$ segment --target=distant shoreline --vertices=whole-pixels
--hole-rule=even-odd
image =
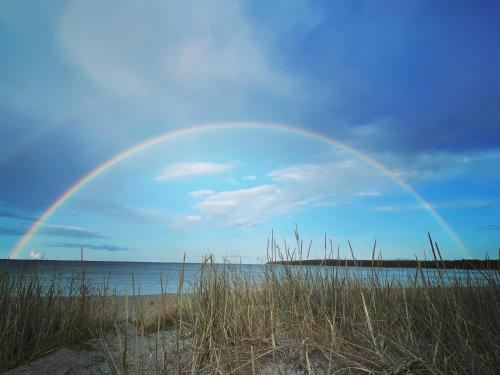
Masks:
[[[323,266],[371,267],[390,268],[433,268],[431,269],[441,268],[471,270],[492,269],[500,270],[500,260],[486,260],[472,259],[450,260],[437,261],[433,260],[425,260],[421,261],[413,260],[374,260],[332,259],[310,259],[308,260],[288,260],[268,262],[268,265],[278,264],[285,265],[300,265]]]
[[[127,264],[131,263],[142,264],[175,264],[196,265],[203,264],[200,262],[165,262],[143,261],[134,261],[112,260],[90,260],[84,259],[83,261],[76,259],[71,260],[63,259],[14,259],[4,258],[0,259],[0,263],[3,262],[16,262],[20,263],[24,262],[39,263],[49,262],[60,263],[72,263],[76,264],[85,263],[102,263],[100,264],[109,263],[122,263]]]
[[[205,263],[201,262],[179,262],[167,261],[163,262],[147,261],[135,261],[113,260],[86,260],[88,259],[81,260],[75,259],[71,260],[63,259],[18,259],[0,258],[0,263],[5,263],[9,262],[16,263],[50,263],[48,262],[57,263],[75,264],[86,263],[90,263],[103,264],[107,263],[136,264],[173,264],[196,265],[201,265]],[[238,263],[240,262],[226,263],[220,262],[219,264],[228,264],[248,266],[262,266],[266,263]]]
[[[291,260],[272,261],[264,263],[230,263],[236,265],[252,266],[279,265],[299,265],[316,266],[361,267],[398,268],[427,268],[432,269],[441,268],[471,270],[485,269],[486,270],[500,270],[500,259],[489,259],[485,260],[475,259],[443,260],[444,261],[426,260],[372,260],[334,259],[309,259],[305,260]],[[41,259],[36,260],[30,259],[0,259],[0,263],[46,263],[52,263],[81,264],[81,260],[63,260]],[[140,264],[182,264],[187,266],[204,264],[197,262],[159,262],[137,261],[106,261],[84,260],[83,263],[99,263],[103,264],[107,263]]]

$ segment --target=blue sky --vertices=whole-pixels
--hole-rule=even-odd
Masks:
[[[21,258],[76,259],[83,245],[90,260],[179,261],[186,251],[189,259],[198,260],[205,252],[253,263],[265,256],[267,238],[273,229],[279,239],[292,240],[296,225],[306,241],[313,240],[313,256],[322,256],[324,233],[348,256],[346,241],[350,238],[359,257],[370,257],[373,239],[386,259],[429,255],[426,234],[431,231],[447,258],[497,256],[500,240],[500,53],[500,7],[489,2],[447,1],[211,1],[150,1],[145,3],[122,1],[52,1],[50,6],[38,1],[1,1],[0,10],[0,257],[6,257],[32,224],[61,194],[99,165],[121,151],[158,134],[213,122],[278,123],[310,130],[338,140],[387,166],[431,204],[462,240],[469,252],[462,252],[443,227],[413,196],[368,163],[334,146],[304,137],[270,129],[228,129],[197,133],[163,142],[122,162],[91,181],[56,211],[22,251]]]

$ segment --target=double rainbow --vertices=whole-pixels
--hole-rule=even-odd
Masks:
[[[120,152],[93,170],[73,185],[58,198],[51,205],[35,222],[12,249],[9,258],[16,259],[40,228],[59,208],[83,187],[102,173],[124,160],[150,147],[165,141],[196,133],[206,132],[218,129],[259,129],[279,131],[302,136],[328,144],[334,145],[368,163],[386,176],[392,179],[404,190],[411,194],[434,218],[446,231],[455,244],[464,254],[468,254],[466,247],[455,232],[445,221],[432,205],[417,193],[411,186],[392,171],[378,161],[359,151],[331,137],[308,130],[279,124],[247,122],[233,122],[229,123],[213,123],[167,132],[144,141]]]

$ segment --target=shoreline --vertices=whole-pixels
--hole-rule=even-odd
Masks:
[[[338,279],[335,270],[323,272],[321,268],[293,267],[292,263],[305,264],[296,260],[277,267],[265,267],[266,275],[261,280],[241,269],[233,270],[210,262],[196,280],[191,294],[166,293],[143,295],[98,294],[101,290],[77,283],[72,296],[57,295],[58,288],[46,289],[35,271],[16,281],[5,274],[0,284],[3,332],[2,345],[8,375],[63,373],[87,374],[164,373],[194,372],[202,374],[233,373],[243,369],[242,374],[308,374],[353,373],[424,374],[433,373],[487,372],[499,366],[495,356],[498,339],[499,273],[478,271],[485,279],[478,279],[475,272],[455,272],[459,277],[450,281],[441,275],[448,270],[441,267],[435,279],[427,277],[430,272],[416,272],[414,280],[406,286],[384,277],[385,271],[377,266],[365,278],[360,271],[358,277]],[[263,287],[255,288],[257,280]],[[185,281],[181,273],[180,286]],[[351,261],[359,266],[361,261]]]
[[[232,266],[260,266],[265,267],[271,265],[288,265],[311,266],[357,267],[370,268],[395,268],[412,269],[416,268],[431,269],[472,270],[500,270],[500,259],[489,259],[485,260],[477,259],[432,260],[391,259],[340,259],[332,258],[330,259],[279,260],[273,261],[269,261],[265,263],[228,263]],[[55,263],[76,265],[85,264],[131,264],[156,264],[190,266],[202,266],[204,263],[196,262],[164,262],[142,261],[108,261],[84,260],[36,259],[8,259],[0,259],[0,264],[16,263],[33,265],[42,264]],[[221,266],[227,265],[226,263],[215,263]]]
[[[311,266],[353,267],[374,268],[395,268],[414,269],[416,268],[450,270],[474,270],[478,271],[485,270],[500,270],[500,260],[486,260],[472,259],[450,260],[379,260],[327,259],[308,259],[304,260],[284,260],[267,262],[266,265],[288,265]]]

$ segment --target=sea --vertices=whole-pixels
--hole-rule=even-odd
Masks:
[[[187,293],[191,292],[200,275],[202,264],[198,263],[125,262],[107,261],[70,261],[48,260],[12,260],[0,259],[0,275],[8,275],[12,277],[18,277],[28,272],[35,270],[40,283],[47,286],[54,282],[61,286],[60,290],[68,289],[71,283],[79,282],[83,276],[86,282],[96,288],[106,286],[108,294],[129,295],[156,295],[162,293]],[[404,284],[413,281],[417,272],[421,272],[427,281],[438,280],[444,280],[451,283],[457,280],[468,278],[472,280],[486,281],[490,277],[499,277],[498,271],[445,270],[427,269],[420,271],[414,268],[378,268],[378,277],[380,282],[398,282]],[[292,266],[305,268],[307,272],[337,273],[341,277],[356,277],[368,280],[373,277],[373,268],[364,267]],[[263,277],[267,266],[263,264],[221,264],[216,267],[224,268],[230,272],[242,272],[252,276],[257,281]],[[183,282],[179,283],[181,273]],[[283,266],[274,266],[279,268]]]

